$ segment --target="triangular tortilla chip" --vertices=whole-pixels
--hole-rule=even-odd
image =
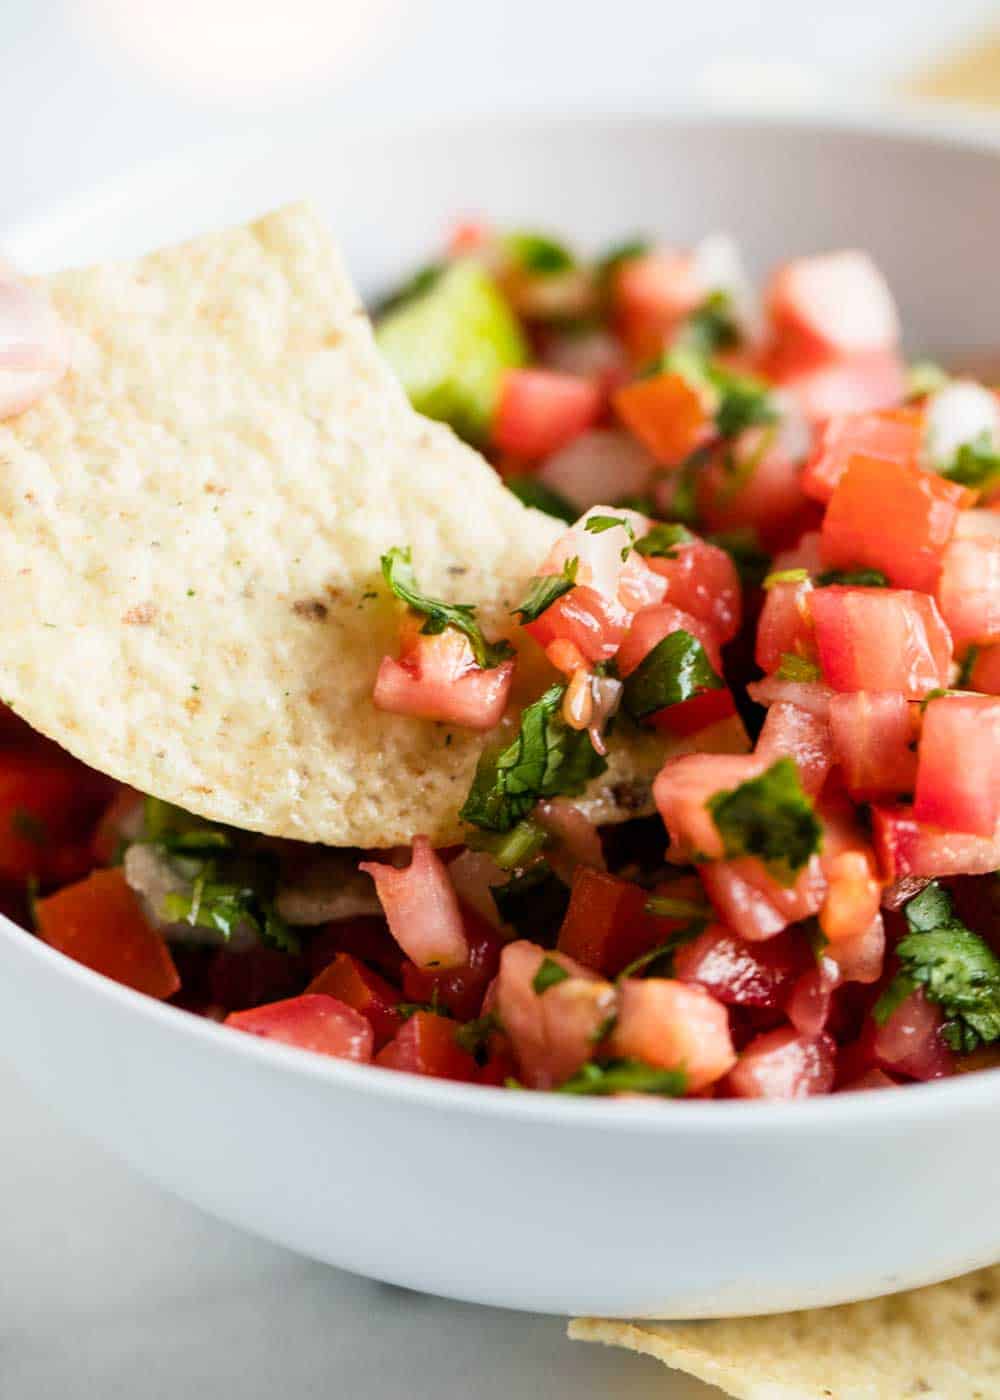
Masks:
[[[571,1322],[569,1332],[574,1339],[615,1345],[646,1354],[721,1389],[738,1400],[997,1400],[1000,1395],[1000,1269],[997,1265],[939,1285],[851,1305],[757,1318],[678,1324],[581,1319]]]
[[[510,610],[561,527],[519,504],[478,455],[445,428],[415,415],[374,346],[369,323],[319,216],[299,205],[239,228],[124,264],[65,273],[47,287],[73,338],[73,369],[57,390],[21,417],[0,426],[0,580],[5,608],[0,640],[0,694],[27,720],[95,768],[207,817],[265,833],[331,844],[389,847],[424,832],[440,843],[459,837],[457,815],[484,739],[467,731],[377,712],[370,699],[379,659],[397,648],[399,608],[379,579],[379,555],[393,545],[410,545],[421,585],[432,595],[479,604],[486,631],[510,631]],[[622,755],[595,795],[597,816],[614,816],[616,783],[636,775],[633,760]],[[641,779],[656,769],[655,744],[637,764]]]

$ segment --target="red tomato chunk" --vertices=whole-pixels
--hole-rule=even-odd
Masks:
[[[826,681],[837,691],[895,691],[910,700],[921,700],[929,691],[948,686],[951,662],[951,638],[932,598],[923,593],[892,589],[845,587],[838,585],[815,590],[810,601],[821,668]]]
[[[253,1035],[328,1056],[363,1063],[371,1061],[373,1045],[372,1026],[359,1012],[330,996],[307,994],[232,1014],[226,1018],[226,1025]]]

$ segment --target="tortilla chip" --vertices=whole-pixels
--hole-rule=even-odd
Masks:
[[[64,273],[47,286],[73,337],[73,368],[60,387],[30,411],[0,426],[0,580],[5,604],[0,649],[0,695],[34,726],[101,771],[204,816],[269,834],[331,844],[391,847],[424,832],[439,844],[459,838],[458,812],[484,741],[481,734],[375,711],[370,697],[379,660],[397,650],[400,607],[381,583],[378,557],[393,545],[410,545],[421,585],[433,596],[478,603],[488,636],[510,633],[512,608],[562,525],[519,504],[480,457],[444,427],[416,415],[375,348],[368,320],[319,216],[299,205],[235,229],[123,264]],[[614,784],[654,773],[662,752],[653,743],[636,763],[623,754],[593,796],[602,816],[617,816]]]
[[[974,1400],[996,1400],[1000,1395],[1000,1269],[997,1265],[939,1285],[857,1304],[767,1317],[679,1324],[582,1319],[571,1322],[568,1333],[575,1339],[621,1346],[650,1356],[721,1389],[738,1400]]]

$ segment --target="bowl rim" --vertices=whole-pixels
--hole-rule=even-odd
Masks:
[[[0,914],[0,949],[72,984],[83,995],[91,994],[130,1018],[149,1021],[230,1056],[291,1077],[302,1077],[405,1106],[503,1120],[573,1128],[613,1129],[643,1135],[678,1134],[751,1136],[824,1132],[840,1135],[847,1127],[889,1135],[931,1115],[943,1123],[969,1111],[1000,1108],[1000,1068],[977,1071],[937,1082],[905,1085],[903,1094],[872,1091],[827,1095],[797,1101],[703,1100],[607,1100],[498,1089],[354,1064],[232,1030],[176,1006],[154,1000],[76,962]],[[817,136],[852,134],[983,153],[1000,153],[1000,125],[972,107],[923,103],[836,106],[816,103],[799,108],[755,105],[748,109],[727,104],[677,103],[633,114],[613,110],[584,114],[513,113],[501,116],[394,118],[342,115],[341,120],[381,133],[401,129],[446,132],[458,123],[514,132],[584,128],[662,129],[680,125],[794,130]],[[52,227],[90,217],[96,205],[107,209],[190,168],[192,161],[206,167],[243,145],[233,136],[187,148],[138,165],[0,231],[4,249],[30,248],[33,240],[49,241]],[[258,150],[277,149],[306,119],[293,113],[274,122]]]

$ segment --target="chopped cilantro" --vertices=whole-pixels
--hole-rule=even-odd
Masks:
[[[662,522],[654,525],[647,534],[636,542],[635,551],[643,557],[661,557],[671,559],[676,558],[678,547],[691,542],[694,538],[690,530],[684,525],[678,522]]]
[[[514,652],[507,641],[488,643],[475,619],[475,607],[467,604],[449,604],[431,599],[420,593],[412,566],[410,549],[395,547],[381,558],[382,573],[392,592],[412,609],[426,618],[421,632],[426,635],[438,635],[451,626],[468,638],[478,665],[485,669],[492,669],[508,659]]]
[[[191,896],[174,892],[165,898],[165,912],[170,922],[184,922],[193,927],[203,927],[217,931],[228,941],[240,925],[249,925],[265,944],[289,953],[299,952],[299,942],[269,900],[263,898],[254,886],[218,882],[209,878],[207,873],[201,873],[194,881]]]
[[[786,885],[793,883],[798,873],[821,848],[822,828],[802,788],[796,764],[790,757],[782,757],[756,778],[747,780],[734,789],[716,793],[706,804],[722,839],[726,856],[732,858],[748,855],[759,858],[777,880]]]
[[[683,1071],[662,1069],[632,1059],[617,1059],[601,1064],[589,1062],[557,1088],[556,1092],[577,1095],[609,1095],[619,1093],[641,1093],[678,1098],[686,1092],[687,1077]]]
[[[548,276],[571,270],[575,265],[575,261],[569,250],[562,244],[547,235],[526,231],[507,234],[502,241],[503,250],[509,259],[524,272],[541,276]]]
[[[645,903],[645,912],[653,916],[675,919],[705,919],[710,913],[710,906],[703,901],[674,897],[666,895],[652,895]]]
[[[779,680],[791,682],[808,683],[818,681],[821,677],[821,671],[818,665],[810,659],[802,657],[794,653],[782,653],[776,675]]]
[[[525,817],[540,798],[580,794],[590,780],[606,770],[606,760],[595,752],[585,731],[572,730],[560,717],[565,685],[554,685],[522,713],[519,734],[504,750],[485,751],[479,759],[471,788],[459,815],[464,820],[489,831],[507,832]]]
[[[762,586],[765,592],[780,584],[789,583],[798,584],[809,580],[809,571],[804,568],[790,568],[769,573],[763,580]]]
[[[515,874],[506,884],[490,886],[490,892],[502,921],[524,936],[537,943],[553,942],[564,919],[569,904],[570,892],[568,886],[558,877],[546,861],[540,860],[521,873]]]
[[[934,881],[905,905],[905,913],[909,932],[896,947],[901,969],[872,1012],[878,1024],[884,1024],[916,985],[923,988],[926,999],[942,1007],[946,1020],[941,1033],[952,1050],[968,1054],[979,1046],[1000,1040],[1000,960],[987,943],[956,917],[950,895]]]
[[[584,527],[587,532],[593,534],[600,534],[615,528],[622,528],[626,533],[629,543],[621,549],[621,559],[626,560],[636,540],[634,529],[627,518],[610,515],[595,515],[587,519]]]
[[[990,433],[984,430],[973,442],[963,443],[958,449],[952,464],[940,474],[951,481],[967,487],[985,490],[994,486],[1000,478],[1000,455]]]
[[[715,423],[720,436],[734,438],[750,427],[775,424],[778,420],[778,413],[769,385],[752,375],[738,374],[713,366],[709,372],[711,382],[720,396],[715,413]]]
[[[816,582],[817,587],[825,587],[833,585],[840,585],[854,587],[871,587],[884,588],[889,586],[889,579],[882,571],[875,569],[860,569],[858,570],[827,570],[818,575]]]
[[[687,319],[680,331],[677,343],[684,348],[706,357],[737,346],[742,338],[739,327],[733,313],[731,298],[727,292],[719,290],[710,294]]]
[[[506,483],[508,488],[524,505],[538,510],[571,524],[577,519],[578,513],[575,507],[557,492],[548,487],[535,476],[528,474],[509,478]]]
[[[468,844],[470,848],[488,852],[502,869],[507,870],[526,867],[549,841],[549,834],[540,826],[529,819],[523,819],[508,832],[503,834],[480,830],[470,833]]]
[[[578,558],[574,557],[564,563],[561,573],[534,578],[525,598],[519,606],[511,611],[520,615],[522,624],[533,622],[575,586],[579,564]]]
[[[712,455],[712,448],[707,444],[696,449],[674,470],[669,473],[674,488],[670,501],[670,514],[676,520],[692,528],[696,528],[699,521],[699,511],[697,501],[697,486],[701,469],[708,464]]]
[[[722,689],[724,684],[709,661],[702,643],[690,633],[681,629],[662,639],[625,680],[622,700],[625,708],[634,720],[640,721],[667,707],[686,701],[707,690]]]
[[[462,1049],[473,1056],[480,1065],[484,1064],[488,1057],[490,1036],[500,1028],[498,1018],[491,1012],[459,1026],[455,1032],[455,1043]]]
[[[770,564],[770,555],[763,549],[753,528],[746,527],[708,535],[707,541],[729,554],[740,576],[742,582],[748,586],[759,586],[768,572]]]
[[[551,987],[555,986],[568,979],[570,975],[561,965],[552,958],[545,957],[540,965],[532,981],[532,988],[536,995],[541,995]]]
[[[959,689],[966,689],[970,688],[972,674],[980,653],[980,646],[973,644],[968,647],[960,664],[956,684]]]
[[[709,913],[702,907],[689,921],[669,935],[664,941],[641,954],[633,960],[618,974],[616,981],[622,981],[647,971],[657,963],[670,959],[665,968],[661,970],[661,975],[672,976],[673,972],[672,956],[678,948],[691,941],[703,932],[709,921]]]

